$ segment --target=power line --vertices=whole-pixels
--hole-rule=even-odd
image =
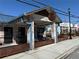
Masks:
[[[39,8],[41,7],[30,3],[24,2],[26,1],[17,0],[16,1],[26,4]]]
[[[56,11],[56,13],[66,16],[67,16],[69,15],[59,12]]]
[[[11,17],[15,17],[16,16],[8,15],[0,13],[0,15]]]
[[[38,1],[32,0],[33,1],[40,4],[44,6],[49,6],[45,4]]]
[[[57,14],[60,14],[65,16],[70,16],[68,14],[66,14],[59,12],[56,11]],[[72,15],[71,14],[70,17],[76,18],[79,18],[79,17]]]
[[[55,12],[59,14],[66,16],[68,16],[68,13],[58,9],[54,8],[52,9],[57,10]],[[41,7],[30,3],[24,2],[26,1],[17,0],[15,1],[19,1],[19,2],[27,4],[38,8],[42,8]],[[44,6],[49,6],[45,4],[35,0],[32,0],[32,1]],[[79,17],[72,14],[70,14],[70,17],[77,18],[79,19]],[[57,12],[57,11],[58,11],[59,12]]]
[[[62,15],[65,15],[68,16],[68,13],[63,11],[55,8],[53,8],[55,10],[60,11],[56,13],[62,14]],[[31,0],[44,6],[49,6],[43,3],[39,2],[35,0]],[[75,18],[79,18],[78,16],[75,16],[76,15],[70,14],[70,16]],[[59,12],[62,12],[62,13],[59,13]],[[62,14],[62,13],[65,13],[65,14]],[[67,15],[66,15],[67,14]]]

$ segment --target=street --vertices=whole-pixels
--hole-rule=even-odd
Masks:
[[[64,59],[79,59],[79,48],[72,53],[66,58]]]

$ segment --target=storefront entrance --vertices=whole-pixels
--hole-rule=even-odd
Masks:
[[[11,27],[4,27],[4,42],[5,44],[12,43],[13,33],[13,28]]]
[[[25,33],[27,33],[25,31],[25,27],[18,27],[18,44],[26,43],[27,41],[27,37]]]
[[[43,34],[45,30],[46,29],[42,27],[41,29],[41,27],[37,27],[37,38],[39,41],[43,40]]]

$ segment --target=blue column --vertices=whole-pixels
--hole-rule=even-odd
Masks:
[[[27,32],[27,43],[29,43],[30,47],[30,49],[34,49],[34,21],[27,23],[30,25]]]
[[[56,23],[53,23],[51,26],[51,30],[52,28],[51,33],[52,39],[54,39],[54,43],[57,43],[58,40],[57,35],[57,27]]]

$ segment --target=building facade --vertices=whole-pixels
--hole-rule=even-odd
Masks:
[[[55,42],[56,43],[58,41],[57,36],[57,23],[60,23],[60,19],[59,18],[53,10],[52,10],[48,7],[44,8],[42,8],[38,10],[33,11],[28,13],[26,13],[21,16],[20,16],[13,20],[6,23],[2,23],[0,26],[0,39],[1,37],[0,42],[0,47],[1,49],[7,47],[6,50],[7,51],[9,51],[10,49],[10,53],[7,53],[7,55],[9,55],[24,51],[29,49],[33,49],[37,47],[43,46],[49,44],[51,44]],[[0,56],[1,57],[6,56],[5,52],[4,54]],[[13,49],[14,47],[14,51]],[[3,51],[2,52],[3,54]]]

